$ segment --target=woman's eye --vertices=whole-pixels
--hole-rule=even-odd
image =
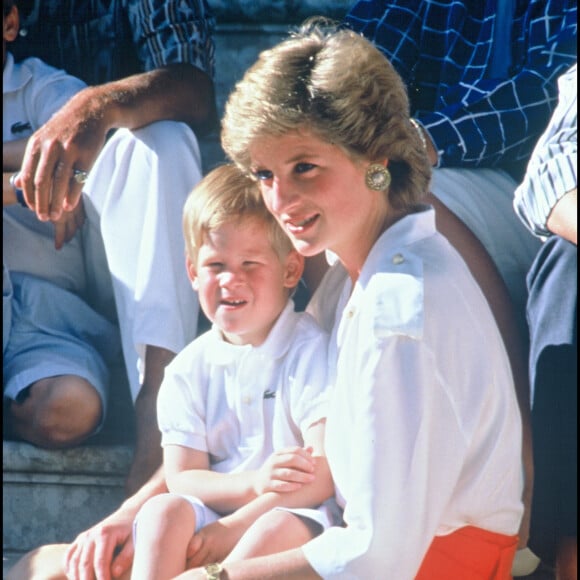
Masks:
[[[259,180],[261,181],[265,181],[271,179],[272,179],[273,175],[271,171],[267,170],[257,170],[253,172],[255,177]]]
[[[315,167],[313,164],[309,163],[298,163],[295,168],[296,173],[302,174],[307,172],[311,170]]]

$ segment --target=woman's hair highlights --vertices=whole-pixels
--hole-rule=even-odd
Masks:
[[[288,39],[263,52],[237,85],[228,100],[222,125],[222,144],[229,157],[245,171],[250,169],[249,149],[253,141],[261,136],[282,135],[290,131],[310,131],[320,138],[341,148],[355,160],[374,162],[388,157],[392,181],[388,194],[393,208],[402,209],[415,205],[427,191],[431,170],[424,148],[415,129],[409,120],[409,103],[402,79],[381,52],[364,37],[325,19],[315,18],[308,21]]]

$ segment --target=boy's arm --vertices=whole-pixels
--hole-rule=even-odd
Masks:
[[[313,463],[309,451],[299,448],[290,448],[273,454],[262,469],[235,473],[222,473],[210,470],[208,453],[178,445],[165,445],[164,450],[164,464],[167,484],[170,491],[197,497],[208,506],[219,513],[228,513],[238,509],[265,492],[275,490],[284,495],[299,488],[313,479]]]
[[[323,454],[323,448],[325,425],[325,420],[321,420],[311,426],[305,434],[305,443],[311,451],[314,468],[312,480],[291,492],[267,492],[257,497],[231,514],[205,527],[196,534],[190,543],[188,550],[188,566],[193,567],[209,561],[222,561],[231,551],[250,526],[262,515],[276,507],[299,508],[313,508],[321,504],[334,495],[334,486],[330,470],[326,458]]]

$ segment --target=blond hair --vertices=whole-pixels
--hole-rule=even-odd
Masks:
[[[272,215],[267,209],[262,199],[256,182],[233,164],[225,164],[215,168],[200,181],[189,195],[185,203],[183,213],[183,228],[187,255],[195,266],[199,249],[203,244],[207,234],[226,223],[251,218],[259,220],[267,226],[272,247],[282,260],[293,248],[291,242]]]
[[[327,20],[319,18],[306,22],[298,32],[276,46],[261,53],[257,61],[245,74],[228,99],[222,124],[222,146],[229,157],[245,171],[250,171],[249,147],[260,136],[280,136],[290,131],[307,130],[324,140],[340,147],[354,160],[378,161],[388,157],[392,181],[388,196],[393,207],[403,209],[415,205],[427,191],[431,170],[425,150],[416,129],[409,121],[409,102],[402,79],[384,56],[368,40],[352,31],[338,28]]]

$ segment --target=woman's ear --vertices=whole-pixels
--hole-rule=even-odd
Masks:
[[[304,257],[295,250],[293,248],[288,254],[286,258],[285,267],[284,286],[290,289],[295,287],[298,285],[304,269]]]
[[[199,291],[199,285],[196,268],[189,256],[186,256],[186,268],[189,279],[192,285],[193,291]]]
[[[3,18],[3,40],[6,42],[11,42],[15,40],[18,34],[19,28],[19,15],[17,7],[13,6],[9,14]]]

